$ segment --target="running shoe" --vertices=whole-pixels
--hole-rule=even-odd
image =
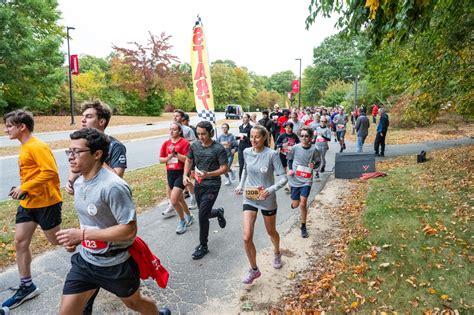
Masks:
[[[309,234],[308,234],[306,226],[301,226],[301,234],[302,238],[308,238],[309,236]]]
[[[250,284],[256,279],[261,276],[261,271],[260,273],[259,269],[255,270],[252,268],[250,268],[248,272],[244,278],[242,279],[242,283],[246,284]]]
[[[23,303],[24,302],[35,297],[39,294],[39,289],[33,284],[29,285],[31,286],[20,285],[19,289],[16,292],[12,297],[3,302],[2,307],[7,307],[8,309],[12,309],[17,307]]]
[[[225,228],[226,224],[226,220],[224,216],[224,209],[221,207],[216,209],[217,211],[217,217],[218,223],[220,227],[221,228]]]
[[[322,167],[320,172],[322,173],[325,172],[325,166]]]
[[[186,221],[186,227],[187,227],[191,226],[194,222],[194,216],[190,215],[187,215],[185,219]]]
[[[162,212],[162,216],[167,218],[172,217],[176,215],[176,212],[174,208],[170,203],[167,208]]]
[[[289,193],[290,192],[290,188],[288,184],[286,184],[285,189],[284,187],[285,192]]]
[[[182,220],[180,220],[176,229],[176,233],[178,234],[182,234],[186,232],[186,220],[184,219]]]
[[[272,264],[275,269],[280,269],[282,267],[281,254],[281,253],[278,254],[274,253],[274,257],[273,262]]]
[[[209,251],[207,246],[205,245],[200,245],[195,248],[195,252],[192,254],[192,258],[196,260],[203,258]]]
[[[343,144],[343,148],[345,151],[346,147],[346,144],[344,142]]]
[[[9,308],[5,306],[5,307],[0,308],[0,315],[9,315],[10,313]]]
[[[344,149],[343,148],[342,146],[340,149],[340,153],[342,153]]]
[[[197,202],[196,202],[195,198],[194,198],[191,196],[189,205],[188,206],[189,209],[192,210],[198,208]]]
[[[234,172],[232,169],[230,172],[230,177],[231,181],[235,181],[236,177]]]
[[[231,181],[228,179],[226,179],[226,181],[224,183],[225,186],[230,186],[231,185]]]

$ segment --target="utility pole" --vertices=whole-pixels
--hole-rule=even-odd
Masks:
[[[301,78],[302,64],[302,60],[303,59],[299,58],[294,59],[299,61],[299,84],[298,101],[298,109],[301,109]]]
[[[75,28],[73,27],[66,26],[67,30],[67,35],[68,55],[68,71],[69,81],[70,107],[71,121],[71,125],[73,125],[75,124],[74,119],[74,109],[73,100],[72,81],[71,69],[70,58],[70,51],[69,34],[69,30],[75,30]]]

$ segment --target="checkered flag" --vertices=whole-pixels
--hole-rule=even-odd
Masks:
[[[216,119],[215,114],[213,111],[204,109],[199,112],[198,113],[198,117],[202,118],[201,119],[209,121],[214,124],[216,123]]]

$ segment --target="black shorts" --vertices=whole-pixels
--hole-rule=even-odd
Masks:
[[[41,229],[45,231],[49,230],[61,224],[62,220],[61,217],[62,201],[58,203],[47,207],[39,208],[26,208],[19,206],[17,210],[16,219],[15,223],[18,224],[32,221],[40,225]]]
[[[167,180],[169,188],[172,189],[175,187],[182,189],[186,188],[185,187],[183,183],[183,178],[184,170],[168,170],[167,173]]]
[[[140,283],[139,270],[137,264],[131,256],[127,261],[117,265],[108,267],[102,267],[91,264],[84,260],[80,254],[76,253],[71,258],[71,268],[66,278],[63,289],[63,295],[79,294],[91,290],[102,288],[114,294],[120,298],[125,298],[131,296],[139,289]]]
[[[283,167],[286,168],[288,164],[287,161],[287,156],[281,153],[280,152],[279,156]]]
[[[276,215],[277,211],[277,209],[271,210],[265,210],[261,209],[261,211],[262,215],[267,216],[271,216]],[[255,207],[251,205],[247,204],[243,204],[243,211],[253,211],[258,212],[258,208]]]

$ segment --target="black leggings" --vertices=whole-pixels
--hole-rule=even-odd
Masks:
[[[199,210],[199,216],[200,238],[200,244],[206,246],[208,242],[209,228],[209,219],[217,217],[217,210],[212,208],[217,198],[221,186],[203,186],[199,184],[195,186],[195,195]]]

